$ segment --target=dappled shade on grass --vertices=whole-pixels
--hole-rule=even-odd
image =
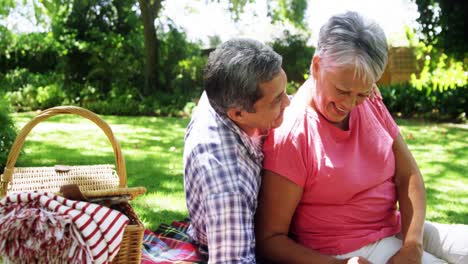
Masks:
[[[169,223],[175,220],[182,220],[187,216],[183,188],[182,160],[183,144],[183,136],[189,119],[148,117],[127,117],[101,116],[111,127],[121,146],[126,162],[128,182],[128,186],[144,186],[148,190],[146,194],[138,198],[133,202],[134,208],[148,228],[154,229],[162,222]],[[53,117],[37,125],[27,137],[22,153],[18,159],[17,166],[52,166],[56,164],[79,165],[114,163],[114,155],[111,145],[101,130],[91,122],[78,116],[62,116]],[[15,114],[15,119],[19,128],[32,119],[34,114],[29,113]]]
[[[468,125],[443,124],[429,123],[418,121],[398,120],[402,134],[416,159],[423,175],[427,193],[428,206],[427,207],[427,218],[432,221],[451,223],[461,223],[468,224]]]

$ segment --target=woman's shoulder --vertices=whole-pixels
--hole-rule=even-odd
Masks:
[[[362,105],[364,109],[362,110],[369,112],[371,112],[380,116],[384,112],[386,108],[384,102],[383,103],[383,98],[378,87],[374,84],[373,90],[370,96],[366,99]]]
[[[286,110],[284,114],[284,118],[283,122],[281,126],[271,131],[268,136],[266,142],[275,146],[299,146],[307,144],[310,131],[310,122],[308,115],[307,109],[304,107],[299,107],[295,105]]]

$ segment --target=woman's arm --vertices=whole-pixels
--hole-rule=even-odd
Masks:
[[[404,259],[414,259],[420,262],[423,250],[422,248],[426,206],[426,196],[425,189],[422,177],[418,166],[400,133],[396,138],[393,144],[393,149],[395,157],[396,168],[395,177],[395,182],[402,222],[403,245],[401,250],[394,256],[390,262],[403,263],[403,261],[398,261],[400,257]]]
[[[303,246],[290,239],[288,235],[292,217],[301,198],[303,191],[301,187],[290,181],[282,176],[270,171],[266,170],[263,177],[258,206],[256,214],[256,221],[255,228],[256,232],[257,250],[260,256],[274,262],[281,263],[347,263],[348,260],[339,260],[329,256],[324,255]],[[361,258],[353,258],[354,263],[369,263]]]

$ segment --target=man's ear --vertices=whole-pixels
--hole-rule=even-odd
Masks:
[[[319,63],[320,61],[320,57],[318,55],[314,55],[311,62],[311,68],[312,74],[315,80],[316,79],[319,77],[320,67]]]
[[[227,114],[228,117],[236,123],[242,123],[243,119],[244,111],[239,108],[233,107],[232,107],[228,109],[226,114]]]

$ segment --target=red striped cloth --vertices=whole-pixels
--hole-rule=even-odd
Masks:
[[[50,193],[30,192],[9,195],[0,200],[0,254],[11,260],[20,260],[29,263],[28,259],[36,263],[70,262],[77,263],[109,263],[115,256],[120,248],[123,232],[129,221],[127,217],[119,212],[97,204],[69,200]]]

